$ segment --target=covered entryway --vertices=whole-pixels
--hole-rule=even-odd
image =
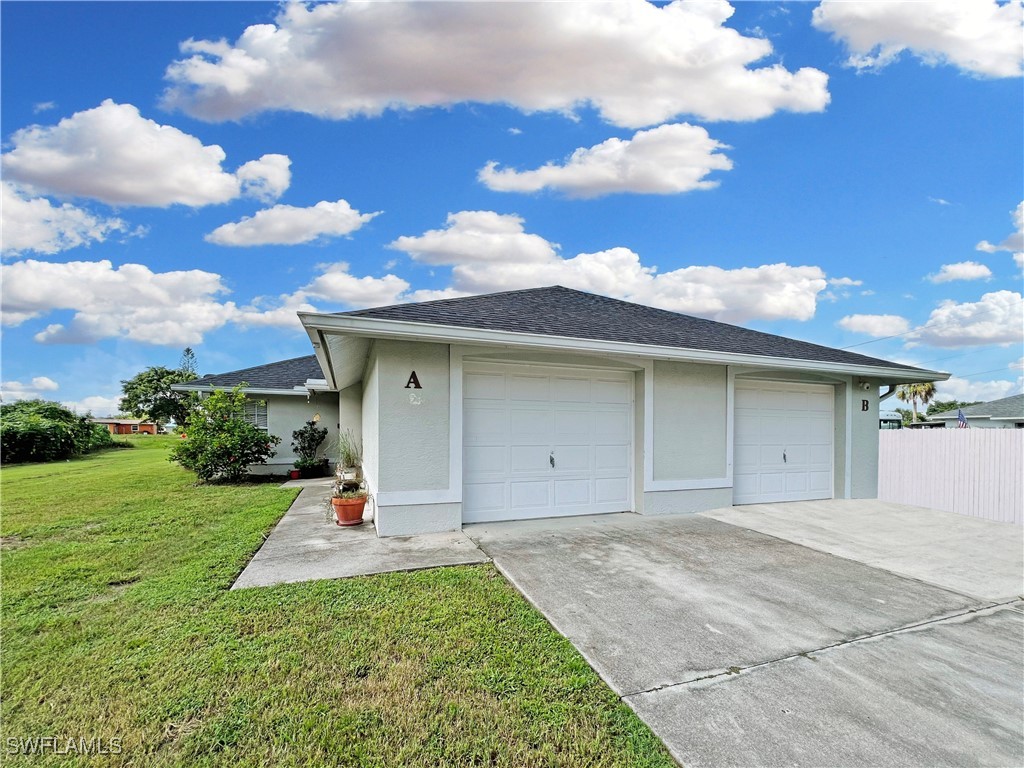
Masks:
[[[833,498],[833,413],[834,391],[831,385],[757,381],[737,381],[735,387],[734,476],[733,504],[740,504],[827,499]]]
[[[628,372],[468,362],[464,368],[463,463],[463,521],[467,523],[627,511],[632,509],[632,429],[633,375]]]

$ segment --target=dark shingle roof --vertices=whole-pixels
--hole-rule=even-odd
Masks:
[[[921,371],[913,367],[806,342],[557,286],[357,310],[337,315],[423,323],[511,332],[527,333],[721,352]]]
[[[250,388],[265,389],[288,389],[304,386],[308,379],[323,379],[324,375],[315,355],[301,357],[220,374],[209,375],[186,383],[182,386],[232,387],[244,381]]]
[[[995,418],[1024,419],[1024,394],[1019,394],[1010,397],[964,407],[961,409],[967,418],[974,417],[987,416]],[[932,421],[957,418],[957,409],[931,415],[927,418]]]

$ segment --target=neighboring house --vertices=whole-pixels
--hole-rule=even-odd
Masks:
[[[298,313],[316,352],[322,379],[290,395],[300,403],[308,391],[320,410],[333,398],[339,423],[362,437],[366,481],[374,499],[379,536],[459,529],[464,523],[626,511],[654,515],[691,512],[744,503],[876,496],[880,386],[947,379],[949,375],[556,286],[339,313]],[[245,379],[256,397],[269,392],[249,372],[275,368],[271,365],[186,384],[226,387]],[[299,425],[307,412],[297,409],[289,425],[270,430],[282,436]],[[273,421],[276,403],[268,398],[268,418]]]
[[[328,435],[320,449],[323,454],[331,458],[332,447],[338,436],[338,392],[329,391],[316,356],[311,355],[215,375],[172,386],[175,391],[209,393],[216,389],[228,389],[245,382],[247,399],[246,418],[260,428],[281,438],[274,457],[265,464],[251,467],[254,473],[271,474],[284,474],[291,468],[297,458],[291,448],[292,432],[319,414],[318,426],[328,428]]]
[[[159,430],[157,423],[136,419],[92,418],[89,419],[93,423],[104,425],[112,435],[144,434],[153,435],[157,434]]]
[[[963,407],[962,411],[970,428],[1024,428],[1024,393],[997,400]],[[927,421],[950,428],[958,428],[958,410],[954,409],[928,416]]]

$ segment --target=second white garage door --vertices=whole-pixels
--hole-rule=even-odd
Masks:
[[[789,383],[737,382],[735,389],[734,481],[733,504],[741,504],[833,498],[833,410],[834,392],[832,386]]]
[[[463,522],[479,522],[626,511],[631,509],[633,376],[628,372],[467,363],[464,372]]]

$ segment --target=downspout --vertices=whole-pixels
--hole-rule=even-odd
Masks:
[[[888,391],[884,392],[879,395],[879,402],[882,402],[895,393],[897,389],[897,385],[890,385]]]

